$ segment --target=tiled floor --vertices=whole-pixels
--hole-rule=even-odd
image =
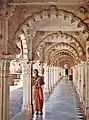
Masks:
[[[33,120],[83,120],[83,116],[82,115],[80,107],[79,109],[77,105],[76,95],[71,83],[71,81],[64,80],[60,82],[54,90],[53,92],[47,100],[47,101],[44,102],[43,116],[37,115],[39,116],[34,115]],[[17,117],[16,117],[12,120],[30,120],[30,116],[27,116],[19,114],[18,113]]]

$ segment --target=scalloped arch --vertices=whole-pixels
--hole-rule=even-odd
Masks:
[[[84,54],[84,51],[81,45],[77,39],[76,39],[72,36],[65,33],[59,32],[55,33],[54,33],[47,35],[49,36],[44,37],[37,46],[36,48],[38,48],[41,42],[55,42],[53,43],[65,42],[65,38],[66,40],[66,42],[74,42],[75,43],[75,47],[76,47],[80,57],[81,56]],[[59,40],[60,38],[61,40],[62,41]],[[63,38],[64,36],[64,40]],[[81,53],[82,53],[82,54],[81,55]]]
[[[70,44],[61,42],[62,43],[58,43],[50,47],[46,53],[46,54],[52,51],[52,49],[61,50],[66,49],[64,50],[68,50],[74,54],[75,54],[75,56],[79,58],[79,54],[77,50],[72,46]]]
[[[61,51],[57,51],[51,55],[51,59],[54,59],[56,55],[56,57],[58,57],[62,55],[66,55],[69,56],[75,60],[73,61],[78,61],[78,60],[74,54],[68,50],[59,50]]]
[[[18,34],[17,33],[21,31],[22,31],[22,27],[25,25],[27,25],[28,26],[31,33],[28,33],[33,35],[29,36],[32,38],[30,39],[33,39],[36,33],[35,29],[34,29],[33,25],[40,21],[42,21],[46,19],[50,19],[49,20],[53,18],[59,19],[58,18],[58,17],[62,17],[65,22],[67,19],[70,20],[70,24],[72,25],[72,23],[76,23],[76,26],[79,27],[83,26],[84,30],[87,30],[87,26],[83,23],[81,19],[77,17],[72,13],[68,11],[66,11],[62,9],[58,9],[57,7],[53,6],[52,6],[48,9],[42,10],[39,12],[34,13],[34,14],[27,18],[23,24],[21,24],[18,30],[15,35],[15,40],[18,36]]]
[[[51,60],[51,64],[58,63],[62,63],[59,65],[63,65],[62,68],[67,61],[69,64],[69,66],[74,66],[75,65],[75,61],[72,57],[71,59],[71,56],[66,55],[62,55],[57,57],[55,55],[55,58]],[[64,62],[64,63],[63,64],[63,62]]]

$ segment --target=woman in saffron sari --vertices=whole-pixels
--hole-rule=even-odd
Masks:
[[[40,115],[43,115],[42,108],[43,110],[43,96],[42,85],[44,85],[44,82],[43,77],[38,75],[38,70],[36,69],[35,68],[34,73],[35,75],[33,79],[33,83],[34,89],[33,87],[34,91],[34,111],[36,111],[36,115],[38,115],[39,110],[40,111]]]

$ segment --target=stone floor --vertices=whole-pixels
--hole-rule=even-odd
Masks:
[[[12,91],[10,91],[10,97],[9,110],[9,120],[21,111],[21,109],[23,101],[23,87],[18,87],[20,88],[15,89]]]
[[[71,83],[71,81],[63,80],[59,82],[59,83],[50,96],[46,101],[45,99],[43,113],[44,113],[43,116],[37,115],[39,116],[34,115],[33,120],[84,120],[81,110],[78,106],[76,98],[76,95]],[[12,120],[31,120],[30,116],[26,116],[21,114],[22,113],[17,114]],[[21,101],[22,102],[18,101],[20,105],[23,102]],[[13,107],[17,107],[18,110],[18,107],[16,106]]]

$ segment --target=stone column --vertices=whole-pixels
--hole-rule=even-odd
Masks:
[[[73,82],[75,86],[76,83],[76,67],[74,65],[73,70]]]
[[[52,91],[52,73],[51,64],[50,67],[50,91]]]
[[[43,66],[44,58],[43,60],[44,56],[44,51],[45,43],[41,43],[40,47],[39,45],[40,57],[40,63],[41,71],[41,75],[43,75]]]
[[[9,116],[8,117],[9,111],[9,73],[10,61],[6,59],[2,59],[4,60],[0,60],[0,120],[8,120]]]
[[[78,82],[77,87],[78,87],[77,91],[80,97],[80,90],[81,78],[81,68],[79,63],[78,66]]]
[[[54,67],[54,85],[56,85],[56,67]]]
[[[57,83],[59,80],[59,67],[57,67]]]
[[[49,87],[49,66],[46,66],[44,69],[44,80],[45,84],[44,89],[44,93],[49,93],[50,92]]]
[[[25,61],[22,61],[22,72],[23,86],[23,99],[22,112],[25,114],[32,114],[32,92],[31,79],[32,66],[32,62],[29,63],[27,60],[23,60]]]
[[[49,85],[50,93],[52,91],[51,84],[52,83],[51,78],[52,80],[51,75],[51,66],[49,66]]]
[[[3,93],[3,78],[2,80],[3,76],[3,73],[2,75],[3,71],[3,62],[4,61],[0,60],[0,120],[4,119],[2,118],[3,116],[2,117],[3,111],[2,107],[3,109],[3,97],[2,99]]]
[[[85,96],[86,108],[86,113],[88,117],[89,115],[89,61],[86,61],[85,72]]]
[[[8,6],[8,9],[6,3],[5,1],[5,3],[2,7],[1,5],[0,16],[0,37],[1,35],[0,40],[2,41],[1,46],[3,46],[3,55],[0,55],[0,120],[7,120],[9,119],[8,115],[9,111],[8,108],[9,110],[8,104],[9,106],[9,72],[10,62],[9,58],[12,57],[7,54],[9,53],[8,46],[8,34],[9,36],[8,31],[8,24],[9,26],[8,22],[10,18],[13,14],[14,8],[11,6],[12,7]]]
[[[58,67],[56,67],[56,84],[58,81]]]
[[[52,65],[51,68],[51,87],[53,91],[54,83],[54,69]]]
[[[75,75],[75,86],[77,90],[78,86],[78,65],[75,66],[76,71],[74,72],[76,72]]]
[[[57,67],[55,67],[55,85],[57,82]]]
[[[81,66],[80,64],[81,70],[81,79],[80,92],[80,102],[83,102],[84,100],[84,92],[85,80],[85,65],[83,61],[81,61]]]

